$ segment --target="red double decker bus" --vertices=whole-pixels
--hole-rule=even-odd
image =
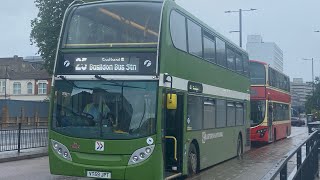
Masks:
[[[290,85],[290,81],[289,77],[282,73],[272,68],[267,64],[263,62],[255,61],[251,60],[250,62],[251,94],[250,98],[251,102],[251,142],[266,142],[268,143],[276,141],[276,140],[285,138],[291,134],[291,118],[290,112],[291,106]]]

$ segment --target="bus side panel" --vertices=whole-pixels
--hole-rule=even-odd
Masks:
[[[244,142],[243,127],[231,127],[233,128],[227,127],[229,128],[223,128],[207,130],[202,130],[202,133],[198,132],[190,132],[190,137],[196,137],[199,144],[200,154],[200,169],[203,169],[227,160],[236,156],[238,134],[240,131]],[[221,137],[213,137],[218,134],[223,136]]]
[[[273,128],[276,132],[276,140],[282,139],[287,137],[288,135],[289,137],[291,125],[290,123],[285,123],[283,124],[279,124],[272,126],[275,128]]]

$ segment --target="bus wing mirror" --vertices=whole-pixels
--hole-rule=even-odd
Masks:
[[[172,110],[176,110],[177,108],[177,95],[175,94],[170,93],[172,94],[167,94],[167,109]]]

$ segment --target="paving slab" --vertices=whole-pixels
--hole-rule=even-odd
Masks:
[[[48,148],[46,147],[39,147],[41,148],[37,148],[25,149],[21,150],[19,154],[17,150],[13,151],[8,151],[0,152],[0,163],[2,163],[12,161],[16,161],[21,160],[34,158],[46,156],[48,155]]]

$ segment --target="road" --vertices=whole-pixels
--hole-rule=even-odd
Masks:
[[[263,147],[255,148],[244,154],[242,161],[235,158],[203,171],[197,176],[193,178],[189,180],[229,180],[233,179],[242,180],[260,179],[278,160],[285,154],[300,142],[308,135],[306,127],[301,127],[299,128],[293,127],[291,137]],[[5,163],[0,163],[0,180],[48,180],[66,180],[64,179],[73,180],[80,179],[84,180],[88,178],[78,178],[58,176],[50,175],[48,161],[48,157],[39,158]]]

